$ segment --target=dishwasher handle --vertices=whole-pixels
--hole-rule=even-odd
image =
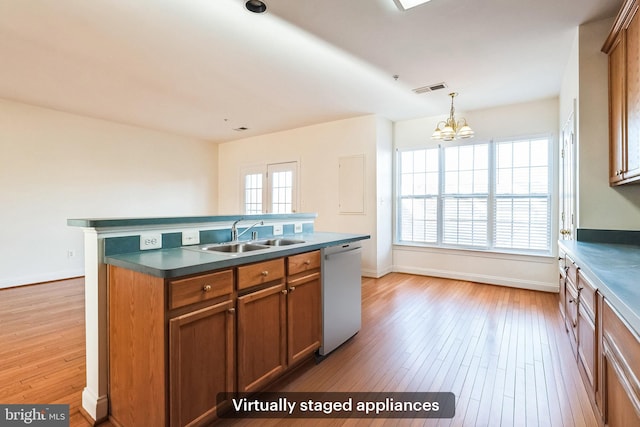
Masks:
[[[361,252],[362,248],[358,247],[356,248],[350,249],[345,251],[337,252],[330,254],[325,255],[325,260],[330,260],[333,258],[347,254],[358,252],[358,253]]]

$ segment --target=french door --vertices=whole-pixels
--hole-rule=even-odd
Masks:
[[[298,168],[297,162],[287,162],[285,163],[276,163],[248,168],[243,171],[243,211],[247,214],[274,213],[293,213],[298,211],[298,186],[297,182]]]

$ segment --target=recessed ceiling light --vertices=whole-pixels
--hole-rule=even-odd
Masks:
[[[400,10],[407,10],[416,6],[426,3],[431,0],[394,0],[394,1]]]
[[[261,13],[265,12],[267,8],[264,2],[263,2],[259,0],[250,0],[245,3],[245,7],[250,11],[256,13]]]

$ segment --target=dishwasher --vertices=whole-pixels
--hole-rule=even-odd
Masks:
[[[361,326],[361,242],[352,242],[323,248],[321,252],[322,260],[322,295],[323,333],[321,346],[319,350],[319,356],[325,356],[357,333]]]

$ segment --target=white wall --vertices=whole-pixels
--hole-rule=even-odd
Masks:
[[[217,193],[216,177],[217,145],[203,141],[114,123],[4,100],[0,100],[0,283],[2,287],[60,279],[84,274],[83,251],[83,233],[79,228],[66,226],[67,218],[202,215],[216,213]],[[70,249],[76,256],[67,257]]]
[[[393,250],[394,270],[402,272],[429,275],[548,291],[557,291],[557,265],[554,257],[538,257],[457,250],[396,245]],[[475,141],[541,134],[551,134],[554,142],[553,154],[557,154],[559,101],[556,97],[531,102],[488,109],[456,113],[457,118],[465,117],[476,133]],[[395,122],[394,139],[396,148],[415,148],[437,143],[429,139],[439,120],[443,120],[446,116],[438,116]],[[554,202],[552,217],[552,241],[557,240],[557,207]],[[553,189],[557,189],[557,166],[553,165]]]
[[[577,140],[578,160],[577,200],[578,206],[578,227],[583,228],[631,230],[640,230],[640,185],[628,185],[611,188],[608,183],[609,172],[608,125],[608,78],[607,55],[601,52],[601,48],[610,30],[613,19],[607,19],[579,26],[578,56],[579,54],[578,136]]]
[[[219,145],[219,193],[218,205],[220,215],[242,212],[240,173],[244,167],[270,163],[299,161],[300,201],[300,211],[319,214],[314,226],[317,231],[329,231],[371,234],[371,240],[363,242],[363,274],[377,276],[383,271],[390,269],[388,251],[378,259],[378,252],[389,238],[378,232],[377,181],[386,174],[391,180],[391,163],[385,171],[382,164],[378,165],[377,147],[388,154],[391,149],[391,124],[387,120],[374,116],[363,116],[254,137],[225,143]],[[339,157],[365,155],[365,214],[340,214],[338,203],[338,171]],[[389,226],[384,231],[390,234],[390,221],[381,227]],[[379,162],[385,162],[383,153]]]

